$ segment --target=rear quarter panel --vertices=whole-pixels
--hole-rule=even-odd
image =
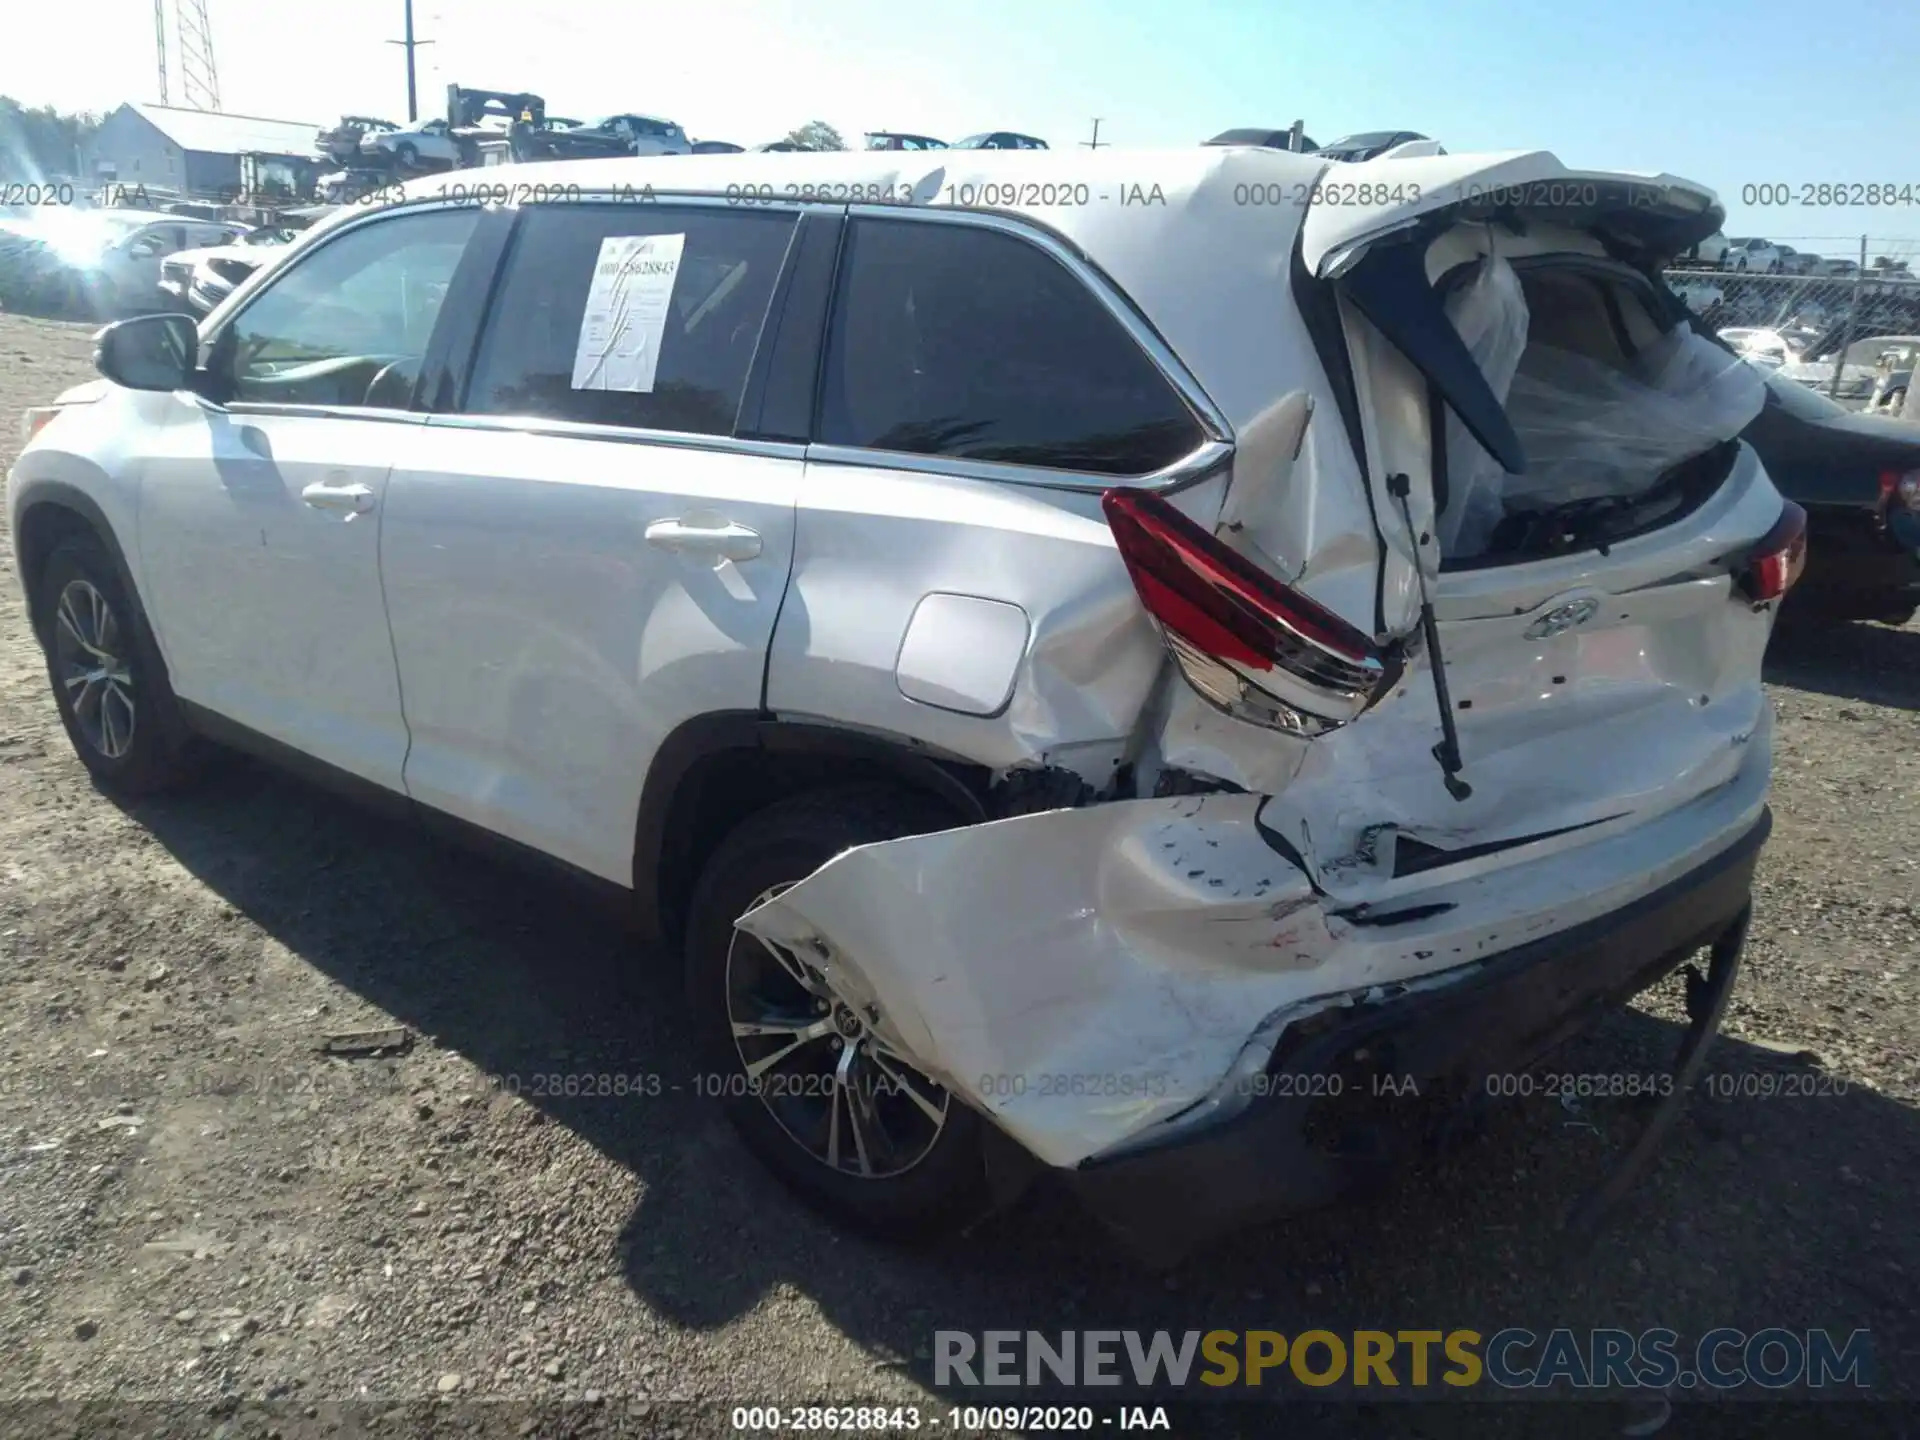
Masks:
[[[784,717],[814,717],[919,741],[937,751],[996,769],[1041,763],[1062,765],[1097,787],[1111,779],[1162,665],[1163,650],[1118,555],[1094,494],[1035,490],[970,478],[810,462],[797,515],[793,572],[770,652],[767,707]],[[916,610],[929,594],[968,596],[1018,607],[1028,617],[1027,636],[1006,705],[993,715],[971,714],[909,698],[900,685],[900,655]],[[908,688],[932,694],[939,679],[920,660]],[[950,689],[964,693],[970,656],[955,656]]]

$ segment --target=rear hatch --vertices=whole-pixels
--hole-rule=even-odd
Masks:
[[[1315,444],[1242,444],[1214,536],[1186,532],[1138,497],[1109,502],[1122,552],[1196,694],[1177,686],[1160,732],[1165,761],[1276,795],[1262,818],[1330,892],[1380,897],[1575,844],[1677,807],[1734,778],[1765,725],[1759,669],[1776,599],[1804,554],[1794,518],[1738,435],[1764,403],[1759,373],[1694,334],[1657,277],[1660,264],[1719,228],[1722,215],[1710,192],[1671,177],[1568,171],[1547,154],[1382,160],[1328,171],[1304,223],[1294,285],[1303,305],[1337,316],[1320,352],[1343,413],[1314,415]],[[1269,555],[1313,556],[1297,498],[1331,482],[1311,473],[1326,427],[1358,449],[1379,554],[1373,600],[1324,609],[1281,582]],[[1228,560],[1194,561],[1216,537]]]

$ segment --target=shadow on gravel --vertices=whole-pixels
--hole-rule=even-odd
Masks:
[[[84,296],[55,293],[37,293],[30,295],[0,296],[0,313],[27,319],[103,324],[116,317],[105,313]]]
[[[1775,632],[1766,655],[1765,680],[1798,689],[1908,710],[1920,710],[1920,627],[1896,628],[1865,622],[1819,627],[1784,626]]]
[[[796,1206],[748,1157],[694,1083],[675,965],[643,963],[623,927],[565,887],[469,855],[246,763],[237,763],[193,798],[139,806],[136,816],[198,877],[307,962],[493,1076],[520,1076],[521,1094],[639,1178],[644,1192],[610,1260],[651,1308],[685,1326],[708,1330],[734,1320],[777,1286],[792,1286],[885,1368],[900,1368],[931,1384],[933,1332],[995,1328],[1342,1329],[1665,1326],[1693,1338],[1717,1326],[1870,1329],[1884,1396],[1910,1386],[1896,1357],[1920,1350],[1914,1311],[1920,1228],[1913,1223],[1913,1176],[1920,1173],[1920,1112],[1833,1079],[1816,1064],[1723,1038],[1709,1057],[1709,1083],[1614,1223],[1588,1254],[1568,1247],[1557,1221],[1632,1138],[1625,1102],[1592,1100],[1570,1108],[1538,1094],[1494,1111],[1484,1133],[1447,1158],[1419,1166],[1384,1200],[1318,1214],[1231,1240],[1165,1277],[1132,1266],[1065,1200],[1044,1192],[970,1235],[921,1252],[894,1251],[841,1235]],[[1548,1068],[1571,1074],[1647,1074],[1665,1065],[1680,1035],[1677,1025],[1632,1010],[1576,1042]],[[532,1076],[605,1072],[662,1077],[656,1099],[533,1096]],[[1018,1399],[1008,1392],[947,1391],[954,1400]],[[1867,644],[1915,644],[1920,637],[1884,632]]]

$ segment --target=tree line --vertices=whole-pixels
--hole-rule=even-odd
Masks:
[[[50,105],[29,107],[10,97],[0,95],[0,174],[25,179],[59,175],[76,176],[82,173],[80,161],[84,148],[103,119],[95,113],[65,113]]]

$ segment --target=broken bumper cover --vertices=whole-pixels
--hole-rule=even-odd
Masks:
[[[1287,1028],[1265,1070],[1241,1081],[1245,1104],[1210,1123],[1150,1134],[1059,1172],[1088,1208],[1145,1258],[1170,1260],[1226,1232],[1311,1208],[1382,1181],[1409,1152],[1408,1141],[1438,1096],[1462,1101],[1483,1091],[1487,1077],[1524,1067],[1739,925],[1749,902],[1752,872],[1772,822],[1765,810],[1739,839],[1696,868],[1615,911],[1448,972],[1445,984],[1371,991]]]

